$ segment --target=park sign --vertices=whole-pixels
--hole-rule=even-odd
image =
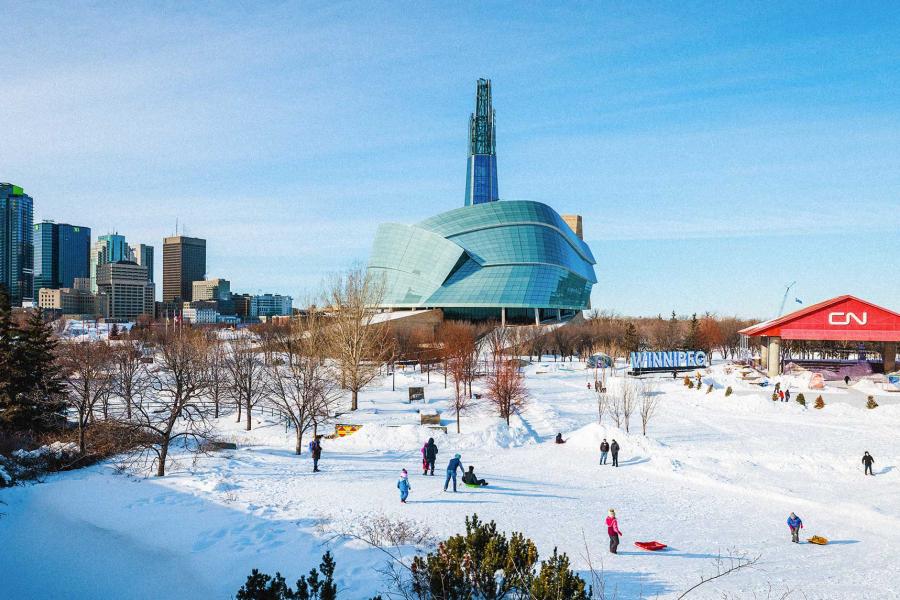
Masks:
[[[704,351],[696,350],[686,351],[653,351],[631,352],[630,357],[630,363],[632,370],[639,371],[660,370],[687,369],[707,366],[707,356]]]

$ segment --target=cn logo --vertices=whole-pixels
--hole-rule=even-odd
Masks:
[[[863,312],[861,317],[852,312],[831,312],[828,316],[828,321],[830,325],[843,326],[847,326],[851,324],[851,320],[856,322],[859,325],[867,325],[867,312]]]

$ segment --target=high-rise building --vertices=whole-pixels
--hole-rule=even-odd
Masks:
[[[193,281],[205,280],[206,268],[206,241],[202,239],[183,236],[164,237],[163,250],[163,291],[162,298],[163,302],[172,302],[191,301],[193,297]]]
[[[136,246],[131,246],[130,250],[134,261],[139,265],[147,267],[149,281],[154,282],[154,247],[146,244],[139,244]]]
[[[58,311],[62,314],[87,315],[93,316],[100,313],[97,302],[98,296],[89,291],[72,288],[40,288],[38,306],[43,309]]]
[[[21,187],[6,183],[0,183],[0,284],[6,287],[12,306],[20,306],[25,301],[30,302],[34,300],[33,287],[33,199],[23,191]]]
[[[105,294],[108,302],[104,316],[110,319],[133,320],[142,315],[153,316],[155,291],[154,284],[148,280],[148,273],[146,267],[138,265],[133,261],[121,260],[100,265],[97,270],[97,286],[100,295]]]
[[[90,271],[89,263],[91,232],[90,228],[49,221],[44,221],[34,225],[34,290],[45,289],[73,288],[75,279],[89,277]]]
[[[192,301],[210,300],[214,301],[227,300],[231,300],[230,281],[220,278],[211,279],[196,281],[192,283]]]
[[[465,205],[469,206],[499,200],[495,139],[495,114],[492,106],[491,85],[490,80],[480,79],[477,81],[476,110],[470,117],[469,132],[469,154],[467,166]]]
[[[91,248],[90,263],[90,272],[92,291],[96,293],[97,289],[97,275],[98,269],[101,265],[121,261],[134,261],[130,246],[128,245],[124,236],[116,233],[99,236]]]

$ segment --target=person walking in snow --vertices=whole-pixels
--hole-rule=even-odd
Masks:
[[[600,445],[600,450],[601,454],[600,459],[600,464],[603,465],[607,464],[607,457],[610,447],[610,445],[604,437]]]
[[[318,463],[321,457],[322,447],[321,448],[320,437],[322,436],[315,436],[309,444],[309,449],[311,456],[313,460],[313,472],[319,472]]]
[[[865,451],[861,461],[864,465],[865,469],[864,475],[874,475],[872,470],[872,466],[874,462],[874,458],[870,455],[868,451]]]
[[[789,402],[791,396],[790,391],[788,388],[786,391],[785,389],[784,396],[785,402]]]
[[[423,475],[427,475],[430,468],[430,475],[433,476],[438,449],[432,437],[428,441],[422,449],[423,459]]]
[[[789,516],[787,520],[787,524],[790,529],[793,543],[799,543],[799,537],[800,531],[803,527],[802,521],[796,514],[792,512]]]
[[[453,493],[457,492],[457,486],[456,471],[458,468],[460,472],[465,472],[461,464],[461,455],[457,453],[450,461],[447,467],[444,488],[445,493],[452,478],[453,485]]]
[[[779,389],[777,392],[779,398],[782,402],[785,401],[785,395],[784,391]]]
[[[410,483],[408,479],[408,474],[406,469],[402,469],[401,473],[400,478],[397,483],[397,487],[400,491],[400,501],[405,504],[409,495],[411,488]]]
[[[619,538],[622,534],[619,528],[614,509],[611,508],[607,517],[606,522],[609,538],[609,551],[613,554],[617,554],[617,550],[619,543]]]
[[[620,447],[616,440],[613,438],[610,448],[611,453],[612,457],[612,466],[618,467],[618,456]]]

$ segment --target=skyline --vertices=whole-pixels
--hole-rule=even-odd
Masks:
[[[327,274],[366,260],[379,222],[413,223],[458,206],[465,186],[467,127],[478,77],[492,79],[501,200],[528,199],[584,216],[585,237],[597,259],[593,306],[635,316],[710,311],[765,319],[775,314],[787,282],[799,281],[792,293],[808,304],[847,292],[897,310],[900,292],[890,279],[891,258],[900,255],[900,170],[893,156],[900,127],[900,41],[895,37],[900,9],[889,4],[767,7],[761,12],[736,4],[719,13],[658,5],[641,10],[626,5],[522,10],[514,5],[436,7],[408,14],[386,4],[373,16],[352,3],[300,11],[276,4],[208,10],[168,6],[163,14],[149,7],[75,7],[12,5],[5,8],[22,39],[0,59],[7,81],[0,128],[15,144],[0,144],[0,179],[21,186],[35,199],[35,224],[46,218],[91,227],[95,237],[116,230],[130,240],[160,247],[177,219],[187,225],[183,233],[208,240],[208,277],[228,277],[234,289],[287,293],[302,303]]]

